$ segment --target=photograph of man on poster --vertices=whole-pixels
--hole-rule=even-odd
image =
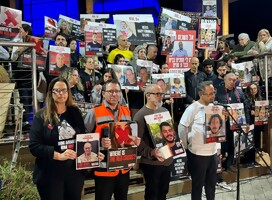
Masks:
[[[174,57],[188,57],[188,54],[186,49],[184,49],[183,42],[179,42],[178,47],[179,45],[179,49],[178,49],[171,55]]]
[[[63,71],[68,67],[65,63],[65,55],[60,53],[57,53],[56,56],[55,64],[53,64],[53,69],[51,70],[56,71],[58,72]]]
[[[94,162],[98,161],[98,154],[94,152],[92,148],[92,144],[90,142],[86,142],[83,147],[84,153],[80,155],[77,159],[78,164],[79,163]]]
[[[102,51],[102,45],[97,41],[97,37],[98,37],[97,33],[92,33],[92,41],[87,44],[87,46],[90,52],[97,52]]]
[[[223,121],[221,116],[218,114],[212,114],[210,118],[208,124],[207,130],[208,130],[207,134],[207,138],[208,136],[211,137],[217,137],[224,134],[221,133],[221,129],[223,125]]]
[[[132,68],[127,68],[125,71],[125,75],[126,79],[124,85],[125,86],[137,86],[136,74],[135,73]]]
[[[164,145],[168,145],[169,147],[173,147],[175,144],[175,133],[173,128],[169,123],[165,121],[160,124],[160,132],[162,137],[164,141]]]

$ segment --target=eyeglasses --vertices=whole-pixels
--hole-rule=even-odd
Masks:
[[[55,88],[57,89],[52,89],[52,92],[55,94],[62,94],[60,93],[65,94],[69,91],[65,88],[63,89]]]
[[[118,94],[122,91],[118,90],[107,90],[104,92],[106,92],[112,95],[115,93]]]
[[[164,93],[158,93],[160,92],[156,93],[153,93],[149,92],[149,94],[152,94],[157,96],[158,97],[164,96]]]
[[[214,93],[207,94],[203,94],[203,95],[210,96],[215,96],[216,94],[216,92],[212,92]]]

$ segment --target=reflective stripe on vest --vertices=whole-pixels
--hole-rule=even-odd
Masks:
[[[100,139],[102,134],[102,129],[106,127],[109,127],[109,123],[115,121],[114,116],[110,109],[106,108],[105,104],[103,103],[102,102],[101,106],[95,107],[94,110],[96,121],[96,128],[95,132],[100,134]],[[126,121],[131,121],[130,111],[129,111],[128,107],[123,106],[119,105],[118,107],[119,111],[118,116],[118,120],[119,122]],[[124,174],[126,173],[130,170],[117,170],[110,172],[98,171],[94,171],[94,175],[97,176],[102,176],[113,177],[118,175],[119,171],[123,172],[121,173]]]

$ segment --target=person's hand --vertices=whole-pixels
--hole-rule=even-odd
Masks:
[[[164,160],[160,154],[159,153],[158,148],[154,148],[156,149],[153,149],[151,154],[155,157],[156,157],[158,161],[163,162]]]
[[[141,87],[140,86],[141,91],[143,91],[144,92],[146,88],[146,85],[145,85]]]
[[[57,160],[64,161],[69,159],[72,160],[76,159],[76,152],[74,150],[68,149],[66,150],[62,153],[59,153],[57,159]]]
[[[255,111],[253,110],[251,110],[251,115],[255,115]]]
[[[169,98],[171,99],[165,101],[165,103],[169,105],[169,104],[173,104],[174,102],[173,98]]]
[[[100,92],[102,88],[102,85],[98,84],[96,87],[97,92]]]
[[[129,90],[126,86],[125,88],[125,92],[126,94],[130,91]]]
[[[109,52],[110,46],[111,45],[106,45],[105,47],[105,51],[108,52]]]
[[[104,160],[105,156],[103,153],[99,152],[98,154],[98,158],[100,161]]]
[[[246,133],[248,133],[250,129],[250,125],[248,124],[246,124]]]
[[[134,140],[134,144],[135,142],[136,146],[139,146],[141,142],[141,138],[139,137],[135,137]]]
[[[229,113],[224,109],[226,108],[223,108],[222,113],[225,117],[227,120],[229,116]]]
[[[111,148],[111,142],[110,138],[102,138],[102,147],[107,148],[107,149]]]

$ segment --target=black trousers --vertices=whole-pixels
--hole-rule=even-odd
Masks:
[[[233,135],[233,131],[232,131],[228,129],[227,128],[228,132],[226,134],[226,142],[222,142],[221,145],[221,153],[223,157],[225,157],[227,152],[227,156],[228,155],[225,160],[225,161],[222,162],[222,166],[226,169],[233,165],[234,159],[234,146]]]
[[[37,186],[38,191],[41,198],[41,200],[81,200],[81,193],[83,188],[84,182],[84,177],[83,173],[79,170],[79,171],[74,170],[76,169],[66,170],[66,175],[65,177],[61,176],[59,176],[55,173],[48,173],[44,179],[43,183],[38,183]]]
[[[117,200],[127,200],[127,196],[129,183],[129,175],[130,173],[128,172],[124,174],[123,175],[121,171],[120,170],[118,175],[114,177],[96,176],[95,177],[95,200],[111,200],[112,196],[113,193],[114,195],[114,199]]]
[[[145,181],[145,200],[165,200],[169,189],[170,176],[171,166],[161,166],[144,164],[140,164],[140,168],[142,169],[144,175]]]
[[[194,200],[201,200],[202,198],[202,188],[204,185],[207,200],[214,200],[215,198],[216,173],[217,169],[217,158],[216,154],[211,156],[202,156],[196,155],[188,151],[187,155],[190,169],[192,181],[192,188],[191,199]]]

